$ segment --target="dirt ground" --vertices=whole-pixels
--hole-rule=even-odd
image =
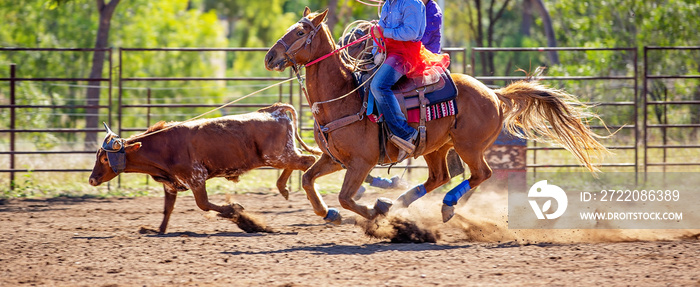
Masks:
[[[436,243],[392,243],[388,240],[368,237],[349,211],[341,210],[344,220],[341,226],[326,225],[312,210],[303,193],[293,192],[288,200],[272,192],[261,194],[242,194],[233,196],[247,211],[264,220],[275,233],[246,233],[228,220],[214,217],[198,209],[192,197],[179,197],[166,235],[156,235],[146,230],[158,227],[162,218],[163,199],[159,197],[19,199],[0,200],[0,286],[136,286],[194,285],[203,286],[423,286],[536,285],[618,286],[700,285],[700,239],[689,233],[669,234],[662,230],[650,230],[643,234],[597,233],[582,231],[536,231],[520,236],[493,222],[472,220],[475,210],[460,209],[457,216],[447,224],[439,223],[439,201],[435,195],[420,200],[426,202],[403,212],[422,215],[416,220],[427,230],[440,236]],[[326,195],[325,200],[330,206],[339,207],[336,195]],[[227,200],[223,195],[213,195],[212,201],[222,203]],[[478,207],[480,203],[471,199],[466,205]]]

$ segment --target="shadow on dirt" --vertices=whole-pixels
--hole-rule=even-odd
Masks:
[[[491,246],[486,246],[486,248],[493,249],[512,248],[516,248],[524,246],[535,246],[545,248],[551,247],[562,246],[562,244],[558,244],[549,242],[531,243],[526,242],[524,243],[519,243],[515,241],[511,241],[509,242],[501,243]]]
[[[367,255],[390,251],[419,251],[442,250],[447,250],[467,248],[471,248],[473,245],[440,245],[429,243],[420,244],[408,243],[376,243],[360,245],[340,245],[331,243],[312,246],[300,246],[291,248],[267,251],[225,251],[220,253],[231,255],[252,255],[269,254],[303,252],[310,252],[316,255]]]
[[[196,238],[219,237],[231,237],[246,238],[266,236],[267,234],[278,235],[295,235],[298,233],[256,233],[234,232],[227,232],[207,233],[185,232],[172,232],[174,233],[158,234],[152,234],[144,235],[145,237],[154,238],[158,238],[189,237]]]
[[[75,205],[89,203],[108,203],[112,201],[127,200],[133,200],[133,198],[107,198],[88,195],[76,197],[68,196],[64,196],[52,198],[34,198],[12,199],[0,199],[0,212],[42,212],[60,210],[64,210],[67,208],[60,208],[61,205]]]
[[[88,240],[105,239],[111,239],[115,237],[116,236],[74,236],[70,238],[73,239],[84,239]]]

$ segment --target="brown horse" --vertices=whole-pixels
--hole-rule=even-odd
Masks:
[[[573,154],[582,165],[593,171],[597,170],[593,164],[591,154],[603,154],[609,151],[596,140],[597,136],[580,119],[593,115],[586,113],[575,97],[562,91],[546,87],[535,81],[519,81],[499,90],[492,90],[474,78],[464,74],[451,74],[459,93],[456,102],[459,114],[427,122],[427,137],[426,146],[422,155],[428,164],[429,174],[427,181],[402,194],[395,202],[404,207],[429,192],[448,182],[449,178],[445,157],[448,150],[453,146],[470,170],[470,178],[446,194],[442,208],[443,221],[448,221],[454,214],[454,206],[459,198],[491,176],[492,172],[484,158],[484,151],[494,142],[504,125],[510,132],[531,140],[549,139],[559,143]],[[307,99],[310,105],[319,106],[314,116],[316,122],[315,139],[325,152],[320,159],[303,174],[302,183],[316,214],[331,222],[340,223],[340,216],[337,210],[328,208],[314,188],[315,179],[346,167],[347,171],[339,196],[341,206],[369,219],[385,214],[393,203],[390,199],[379,198],[373,207],[357,203],[352,199],[368,173],[378,161],[380,154],[378,125],[361,115],[364,100],[355,94],[342,97],[356,89],[352,75],[352,66],[344,61],[337,53],[329,57],[306,68],[306,79]],[[282,71],[291,66],[297,68],[334,51],[337,47],[329,30],[324,21],[328,11],[311,14],[307,6],[301,20],[290,28],[266,54],[265,65],[268,70]],[[391,145],[386,152],[392,161],[396,161],[399,149]],[[318,127],[338,126],[323,136]]]

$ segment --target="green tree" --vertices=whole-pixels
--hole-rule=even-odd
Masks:
[[[188,8],[188,0],[166,0],[160,1],[132,0],[120,4],[112,19],[110,41],[113,47],[226,47],[228,43],[224,36],[224,30],[215,13]],[[75,0],[60,3],[42,0],[19,0],[11,3],[7,1],[0,2],[0,17],[7,20],[0,32],[0,45],[8,47],[92,47],[97,36],[99,16],[94,2]],[[224,73],[225,66],[213,70],[212,64],[223,62],[221,55],[214,53],[170,53],[128,53],[128,66],[122,67],[127,76],[213,76]],[[18,63],[18,77],[66,77],[85,78],[89,75],[92,57],[89,53],[69,52],[0,52],[0,63]],[[38,104],[45,100],[54,105],[73,104],[85,100],[79,83],[70,83],[78,86],[65,87],[65,83],[21,82],[18,87],[19,104]],[[68,116],[57,115],[46,118],[36,116],[31,119],[44,119],[38,122],[32,121],[20,121],[24,128],[61,127],[82,127],[85,123],[85,109],[67,108],[53,113],[70,115]],[[141,88],[154,87],[188,87],[186,90],[166,90],[157,96],[165,99],[207,96],[207,101],[221,100],[223,93],[220,89],[212,89],[203,94],[192,87],[202,83],[131,83],[127,84],[142,84]],[[146,93],[131,88],[125,95],[138,98]],[[7,69],[0,69],[0,75],[7,75]],[[106,99],[106,92],[101,91],[102,100]],[[70,134],[59,134],[70,139]]]

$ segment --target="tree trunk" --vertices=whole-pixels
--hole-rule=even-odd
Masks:
[[[487,47],[484,42],[484,30],[482,21],[481,0],[474,0],[476,12],[477,12],[476,23],[477,21],[476,38],[476,43],[477,47]],[[483,53],[481,59],[481,63],[483,75],[490,75],[487,67],[488,67],[487,63],[488,63],[487,59],[490,53]]]
[[[111,0],[109,4],[105,4],[104,0],[96,0],[99,14],[99,22],[95,45],[96,49],[106,48],[108,43],[110,24],[113,13],[120,0]],[[94,79],[102,78],[102,74],[105,58],[105,51],[94,51],[91,71],[89,78]],[[86,98],[88,106],[95,106],[99,105],[101,81],[90,81]],[[99,117],[99,109],[95,107],[86,108],[86,128],[92,128],[99,127],[98,119]],[[97,133],[93,132],[86,132],[84,146],[88,149],[94,148],[97,140]]]
[[[495,33],[496,23],[500,20],[509,4],[510,0],[505,0],[500,8],[496,8],[496,1],[492,0],[488,8],[487,14],[489,21],[487,29],[487,47],[495,47]],[[494,63],[495,56],[494,52],[488,54],[487,63],[490,76],[496,73],[495,61]]]
[[[543,0],[523,0],[526,1],[531,1],[533,7],[540,15],[542,17],[545,35],[547,37],[547,41],[548,47],[555,47],[557,46],[551,19],[550,15],[544,4]],[[547,54],[552,65],[560,64],[557,51],[551,51]]]
[[[327,15],[328,15],[326,22],[331,31],[333,31],[335,27],[339,20],[339,16],[337,12],[338,0],[329,0],[328,3],[328,7],[329,11]]]
[[[523,36],[528,36],[532,35],[530,33],[531,27],[533,23],[532,9],[533,3],[532,5],[532,0],[523,0],[522,11],[522,20],[521,24],[520,31]]]

